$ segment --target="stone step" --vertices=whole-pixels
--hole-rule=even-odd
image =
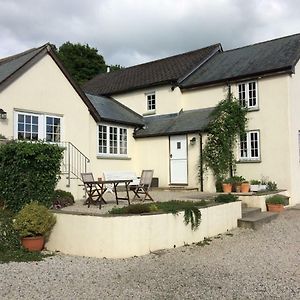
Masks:
[[[261,208],[256,208],[248,207],[244,207],[246,208],[242,208],[242,218],[247,217],[249,217],[261,212]]]
[[[247,228],[256,230],[260,228],[263,224],[268,223],[274,219],[278,217],[278,213],[268,212],[261,212],[253,215],[238,219],[238,227]]]

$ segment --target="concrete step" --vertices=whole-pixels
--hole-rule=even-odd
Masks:
[[[243,207],[245,208],[242,207],[242,218],[247,217],[249,217],[261,212],[261,208]]]
[[[247,228],[256,230],[260,228],[263,224],[268,223],[274,219],[278,217],[278,213],[268,212],[261,212],[250,216],[244,217],[240,219],[238,219],[238,227]]]

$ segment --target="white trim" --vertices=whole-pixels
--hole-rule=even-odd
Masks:
[[[128,131],[129,133],[128,127],[122,126],[118,126],[114,124],[104,123],[97,123],[97,150],[96,148],[97,157],[106,158],[124,158],[124,159],[128,158],[129,149],[128,136]],[[106,128],[107,141],[106,150],[107,148],[107,153],[100,153],[99,150],[100,145],[99,144],[99,126],[105,126]],[[110,153],[110,145],[109,128],[112,127],[117,128],[117,152],[116,154]],[[126,149],[127,153],[125,154],[120,154],[120,129],[126,129],[127,137],[127,145]]]
[[[259,103],[258,86],[258,81],[256,80],[248,80],[250,81],[238,82],[236,86],[237,98],[240,102],[239,93],[239,87],[240,85],[244,85],[245,87],[245,97],[246,107],[250,110],[254,110],[259,108]],[[256,105],[249,106],[249,86],[251,83],[255,83]]]
[[[247,149],[246,147],[247,152],[247,156],[241,157],[241,140],[240,140],[238,149],[239,153],[238,152],[239,161],[258,161],[261,159],[260,142],[260,132],[261,131],[257,130],[246,131],[246,137]],[[251,144],[251,133],[256,133],[257,135],[257,142],[258,146],[257,150],[258,152],[258,156],[253,157],[251,154],[251,149],[252,151]]]

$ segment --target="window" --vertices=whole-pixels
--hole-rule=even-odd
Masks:
[[[248,107],[249,109],[254,108],[258,108],[257,88],[257,82],[255,81],[250,81],[252,82],[247,82],[238,84],[238,98],[240,102],[240,104],[244,107]]]
[[[117,155],[126,156],[127,154],[127,130],[128,129],[119,127],[106,125],[99,125],[98,128],[98,154]]]
[[[249,131],[240,137],[240,147],[239,152],[240,160],[259,160],[260,158],[260,148],[259,131]]]
[[[60,142],[61,140],[61,129],[60,131],[61,122],[60,118],[56,117],[46,116],[46,141],[49,142]]]
[[[148,112],[150,110],[155,110],[156,108],[156,102],[155,93],[148,93],[150,94],[146,94],[147,102],[147,108]]]
[[[15,112],[15,124],[16,122],[15,129],[16,127],[15,134],[15,138],[22,140],[30,140],[34,141],[39,140],[45,140],[48,142],[61,142],[61,118],[53,116],[47,116],[40,114],[29,113],[21,112]]]
[[[20,140],[38,140],[39,138],[39,119],[38,115],[24,114],[19,113],[17,117],[17,138]]]

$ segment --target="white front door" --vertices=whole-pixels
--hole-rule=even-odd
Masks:
[[[180,135],[176,136],[170,136],[170,184],[187,184],[187,140],[186,135]]]

